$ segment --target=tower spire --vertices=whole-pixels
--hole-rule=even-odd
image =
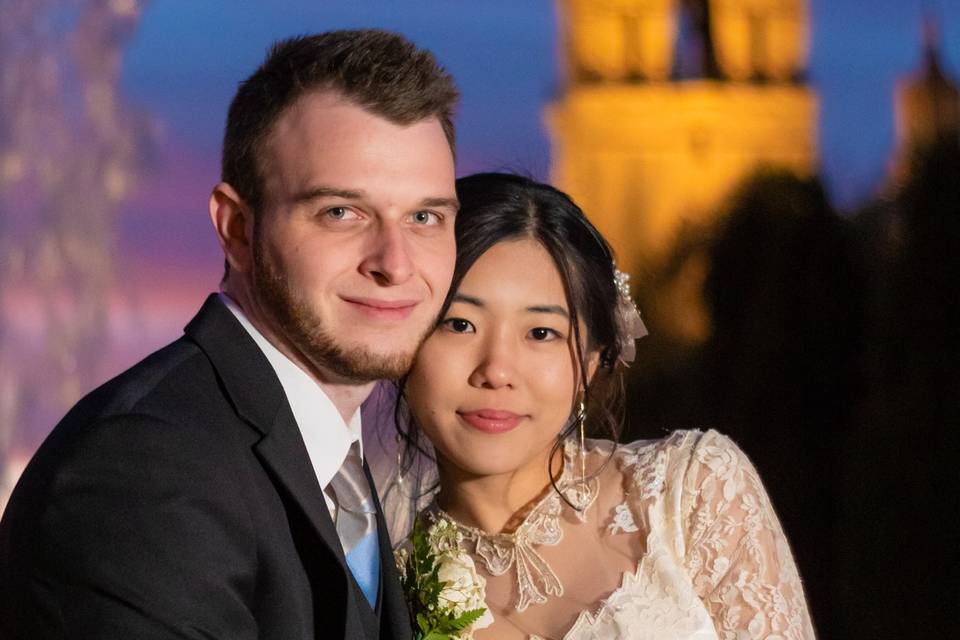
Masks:
[[[921,25],[921,35],[923,50],[923,73],[927,80],[932,81],[946,82],[947,78],[940,61],[940,38],[939,25],[932,11],[928,9],[923,14]]]
[[[897,142],[894,160],[894,179],[901,180],[909,171],[911,158],[914,151],[943,139],[955,139],[960,133],[960,85],[949,73],[941,61],[939,27],[932,10],[924,9],[921,25],[922,55],[920,68],[898,82],[895,105]]]

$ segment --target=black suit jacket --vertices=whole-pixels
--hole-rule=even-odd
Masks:
[[[178,340],[90,394],[69,412],[38,450],[15,489],[0,524],[0,639],[44,640],[49,638],[198,639],[249,639],[378,638],[405,640],[412,635],[383,519],[380,515],[381,587],[376,610],[370,607],[353,579],[285,394],[272,368],[249,335],[217,297],[212,295]]]

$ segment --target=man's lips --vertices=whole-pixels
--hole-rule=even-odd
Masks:
[[[402,320],[409,316],[415,307],[419,304],[419,300],[409,299],[386,300],[374,298],[346,296],[340,297],[353,308],[370,318],[382,320]]]
[[[457,411],[458,416],[470,426],[482,432],[494,434],[504,433],[513,429],[527,416],[504,410],[484,408],[482,409]]]

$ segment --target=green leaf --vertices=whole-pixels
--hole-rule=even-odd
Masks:
[[[467,611],[466,611],[450,622],[455,631],[461,631],[478,620],[483,615],[487,608],[479,608]]]
[[[481,608],[464,612],[458,616],[454,616],[452,607],[441,603],[439,595],[449,584],[439,579],[440,564],[437,555],[431,546],[426,524],[422,518],[417,518],[410,536],[411,549],[401,573],[401,582],[411,615],[416,622],[414,629],[414,640],[456,640],[463,630],[478,620],[487,609]]]
[[[416,618],[417,622],[422,632],[426,634],[430,632],[431,626],[426,616],[422,613],[417,613]]]

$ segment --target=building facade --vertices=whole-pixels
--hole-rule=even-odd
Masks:
[[[805,82],[809,36],[808,9],[805,0],[559,0],[562,50],[566,77],[563,92],[547,109],[546,118],[553,147],[551,180],[573,196],[613,244],[621,265],[647,273],[667,259],[684,230],[708,226],[718,214],[725,196],[745,177],[764,164],[786,168],[806,177],[817,170],[817,96]],[[693,268],[676,301],[663,300],[659,308],[671,307],[677,332],[695,340],[705,331],[704,322],[689,301],[700,269]]]

